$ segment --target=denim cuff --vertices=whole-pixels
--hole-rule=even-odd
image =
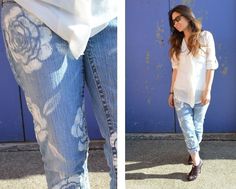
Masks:
[[[189,154],[199,153],[198,152],[200,151],[200,147],[198,147],[194,149],[188,149]]]
[[[3,5],[3,3],[10,2],[16,2],[13,0],[0,0],[1,5]]]

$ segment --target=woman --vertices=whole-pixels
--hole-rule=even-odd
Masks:
[[[117,156],[116,143],[116,79],[116,51],[117,47],[116,38],[117,25],[116,18],[116,0],[55,0],[1,0],[1,21],[8,59],[15,77],[25,94],[27,105],[33,117],[34,121],[36,138],[39,145],[42,156],[48,188],[57,189],[73,188],[88,189],[89,187],[87,164],[89,141],[85,116],[84,87],[86,83],[91,96],[95,115],[99,125],[102,136],[107,140],[104,149],[110,171],[111,180],[110,189],[116,189],[117,176],[116,163]]]
[[[168,102],[170,107],[175,107],[179,123],[184,136],[187,149],[190,155],[189,158],[189,164],[193,164],[192,168],[186,179],[190,181],[195,180],[201,171],[201,169],[203,162],[199,155],[200,147],[200,143],[202,139],[204,118],[210,102],[211,96],[211,91],[214,74],[214,70],[218,68],[218,63],[215,54],[215,48],[213,36],[209,31],[203,31],[200,21],[196,19],[191,9],[184,5],[178,5],[169,11],[169,22],[171,31],[170,42],[171,47],[169,51],[173,70],[172,73],[172,78]]]

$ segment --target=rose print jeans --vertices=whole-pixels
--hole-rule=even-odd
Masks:
[[[201,151],[200,150],[200,146],[199,145],[202,140],[203,131],[203,127],[205,116],[206,113],[209,105],[209,103],[205,105],[200,104],[195,104],[193,108],[188,104],[180,101],[175,98],[174,97],[174,102],[175,108],[180,126],[184,136],[187,149],[190,154]]]
[[[28,108],[32,114],[34,122],[36,136],[44,164],[44,168],[48,185],[48,188],[59,189],[89,189],[87,162],[89,142],[85,117],[84,96],[84,85],[86,83],[90,93],[96,118],[98,122],[102,136],[105,138],[106,142],[104,146],[105,155],[109,166],[111,179],[110,188],[116,189],[116,177],[117,173],[116,168],[117,151],[116,145],[117,139],[116,135],[117,131],[116,121],[117,117],[116,88],[117,88],[116,63],[117,56],[116,31],[116,20],[111,21],[107,27],[89,40],[85,53],[78,60],[74,59],[68,47],[68,43],[58,36],[39,20],[28,12],[12,1],[4,1],[2,8],[2,17],[1,21],[7,54],[14,76],[24,92]]]

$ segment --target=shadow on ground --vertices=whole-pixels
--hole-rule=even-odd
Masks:
[[[0,152],[0,178],[1,180],[6,179],[11,179],[24,178],[28,176],[37,175],[44,175],[43,163],[42,161],[40,152],[36,150],[37,151],[28,151],[6,152]],[[103,150],[91,150],[90,153],[88,162],[88,166],[89,172],[108,172],[108,169],[104,155]]]
[[[144,170],[157,169],[160,167],[171,165],[187,165],[188,154],[185,148],[185,144],[183,140],[126,140],[126,180],[140,180],[156,178],[165,179],[174,179],[178,180],[187,181],[186,176],[186,172],[176,172],[168,169],[169,174],[162,173],[164,174],[147,174]],[[236,141],[203,141],[201,145],[201,151],[200,153],[201,157],[204,161],[209,160],[236,160]]]

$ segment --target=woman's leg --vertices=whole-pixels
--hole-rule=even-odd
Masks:
[[[205,117],[209,104],[209,103],[205,105],[203,105],[199,103],[200,104],[196,104],[193,109],[193,117],[195,129],[195,132],[199,143],[199,145],[202,140],[203,132],[203,126]]]
[[[4,3],[2,10],[2,25],[7,53],[12,70],[18,83],[24,91],[28,107],[33,117],[35,128],[35,132],[42,156],[47,182],[49,188],[58,189],[73,187],[73,188],[88,189],[89,187],[87,167],[88,137],[86,124],[84,114],[84,70],[82,58],[75,60],[69,51],[68,44],[32,15],[15,3]]]
[[[185,139],[186,145],[193,161],[193,166],[189,174],[188,175],[188,180],[190,181],[195,180],[201,171],[201,166],[202,168],[203,163],[199,155],[200,147],[199,145],[202,139],[203,129],[203,125],[206,112],[209,105],[209,104],[203,106],[200,104],[196,104],[193,109],[187,104],[179,101],[175,98],[175,106],[180,126],[183,132]]]
[[[195,163],[198,163],[199,159],[198,157],[199,157],[198,153],[200,150],[200,148],[197,136],[196,135],[194,121],[193,119],[194,115],[193,109],[187,104],[176,99],[174,100],[175,106],[175,108],[180,126],[184,136],[187,149],[191,156],[193,156],[193,161],[195,160],[194,164]]]
[[[116,144],[117,140],[117,126],[116,122],[117,118],[117,66],[117,53],[116,20],[113,20],[105,29],[90,39],[84,56],[85,60],[86,80],[90,94],[92,98],[93,106],[96,118],[97,119],[102,136],[105,138],[106,142],[104,146],[105,155],[110,168],[111,182],[111,189],[116,189],[116,180],[117,170],[116,172],[117,148]]]

